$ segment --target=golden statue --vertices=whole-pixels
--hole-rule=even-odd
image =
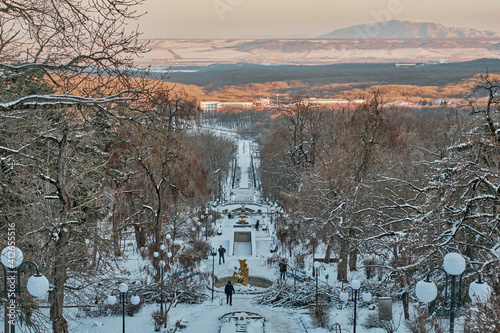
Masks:
[[[236,222],[239,224],[248,224],[248,222],[246,220],[246,216],[243,212],[239,217],[239,220]]]
[[[240,268],[238,269],[235,265],[234,269],[238,271],[233,273],[232,277],[236,278],[235,279],[235,283],[239,283],[245,286],[247,286],[248,285],[249,271],[248,267],[246,263],[246,259],[239,259],[240,264]]]

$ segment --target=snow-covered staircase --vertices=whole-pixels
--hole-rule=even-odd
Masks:
[[[247,333],[247,321],[245,320],[239,320],[236,324],[236,333]]]

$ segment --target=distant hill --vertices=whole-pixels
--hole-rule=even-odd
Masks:
[[[496,33],[489,31],[485,31],[469,28],[449,28],[437,23],[412,21],[408,21],[390,20],[391,21],[377,22],[368,24],[352,26],[347,28],[339,29],[318,37],[326,39],[351,39],[374,38],[394,38],[399,39],[422,38],[428,39],[431,38],[437,38],[470,39],[478,38],[499,37]]]

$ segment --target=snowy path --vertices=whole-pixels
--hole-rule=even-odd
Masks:
[[[250,141],[246,140],[239,140],[238,158],[238,162],[240,169],[241,173],[239,181],[239,189],[250,189],[250,177],[249,172],[251,161]]]
[[[235,256],[240,256],[247,257],[252,255],[251,243],[249,242],[235,242],[234,245],[234,250]]]

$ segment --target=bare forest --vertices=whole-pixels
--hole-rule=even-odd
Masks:
[[[289,249],[295,263],[300,266],[316,246],[324,245],[324,262],[338,262],[337,280],[347,282],[347,271],[363,270],[366,276],[378,280],[376,288],[398,295],[405,305],[405,319],[410,319],[409,303],[416,300],[411,287],[433,266],[438,266],[447,252],[458,252],[464,255],[491,284],[497,293],[500,289],[498,252],[500,226],[497,215],[499,182],[498,171],[500,156],[498,134],[498,106],[499,83],[486,74],[481,76],[468,98],[469,106],[464,108],[424,109],[419,110],[381,107],[384,96],[377,91],[373,92],[367,104],[355,110],[327,110],[298,104],[297,108],[281,111],[272,128],[264,136],[261,148],[261,172],[264,196],[283,203],[282,228],[278,236]]]

